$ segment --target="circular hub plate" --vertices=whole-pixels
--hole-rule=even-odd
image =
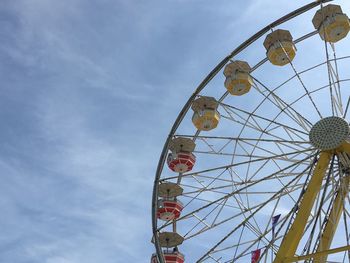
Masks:
[[[327,117],[317,122],[312,128],[309,135],[310,141],[315,147],[321,150],[330,150],[335,149],[341,145],[349,136],[349,124],[343,119],[339,117]]]

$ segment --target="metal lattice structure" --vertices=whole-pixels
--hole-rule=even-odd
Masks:
[[[196,262],[275,262],[350,262],[350,200],[349,196],[350,164],[350,131],[347,117],[350,101],[350,38],[346,37],[350,29],[350,23],[345,10],[331,0],[319,0],[311,3],[290,13],[267,26],[243,43],[217,65],[202,82],[188,100],[176,120],[165,143],[159,162],[154,183],[152,206],[153,241],[157,250],[151,262],[169,263]],[[294,32],[293,28],[308,23]]]

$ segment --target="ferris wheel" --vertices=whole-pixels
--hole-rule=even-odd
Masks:
[[[350,101],[350,36],[350,24],[346,8],[330,0],[319,0],[304,6],[275,21],[252,36],[221,61],[202,82],[188,100],[176,120],[165,143],[159,162],[154,183],[152,206],[153,242],[157,251],[151,258],[151,263],[216,262],[226,263],[273,262],[350,262],[350,134],[348,113]]]

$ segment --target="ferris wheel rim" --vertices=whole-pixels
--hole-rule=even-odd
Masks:
[[[156,175],[153,187],[152,202],[152,221],[153,239],[156,250],[156,253],[158,257],[159,263],[164,263],[163,253],[158,238],[158,233],[156,212],[158,201],[158,186],[166,158],[166,154],[168,150],[170,140],[174,135],[179,125],[190,108],[191,104],[196,97],[219,71],[235,56],[237,55],[269,31],[270,29],[282,24],[295,17],[324,3],[331,2],[335,0],[317,0],[303,6],[274,21],[250,37],[235,49],[227,56],[207,75],[187,101],[183,107],[175,121],[165,142],[160,157],[157,168]],[[314,31],[300,38],[299,41],[302,41],[309,36],[316,34],[318,31]]]

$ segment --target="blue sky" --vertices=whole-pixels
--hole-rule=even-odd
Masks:
[[[151,244],[151,196],[155,169],[165,139],[176,116],[197,85],[214,66],[235,47],[266,24],[309,1],[253,1],[167,0],[163,1],[101,0],[2,0],[0,6],[0,120],[0,170],[1,174],[0,205],[2,212],[0,219],[0,262],[25,263],[42,263],[147,262],[154,248]]]

